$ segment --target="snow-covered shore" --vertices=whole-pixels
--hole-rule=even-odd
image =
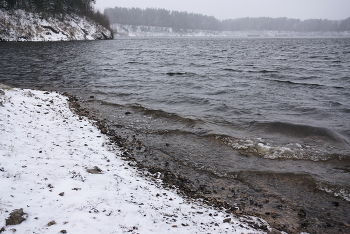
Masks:
[[[0,201],[0,233],[33,233],[163,233],[264,233],[263,231],[254,229],[250,224],[268,225],[262,220],[254,217],[236,217],[221,210],[212,208],[198,201],[191,201],[181,197],[174,192],[161,187],[155,178],[140,176],[139,172],[120,157],[122,151],[109,143],[108,139],[88,120],[73,114],[68,106],[67,98],[59,94],[33,90],[9,89],[0,86],[0,182],[1,186]],[[15,209],[25,219],[22,223],[14,225],[9,217]]]
[[[87,18],[72,14],[73,15],[58,15],[55,17],[45,17],[38,13],[32,13],[21,10],[5,11],[7,10],[0,9],[0,41],[58,41],[81,40],[112,39],[113,37],[110,31],[93,21]]]
[[[118,24],[112,24],[111,27],[114,31],[116,37],[222,37],[245,38],[249,37],[256,38],[254,37],[269,38],[290,38],[297,37],[295,38],[306,37],[350,37],[350,32],[333,32],[329,31],[321,32],[305,32],[283,31],[225,31],[203,30],[189,29],[173,30],[173,28],[169,27],[143,26],[138,26]]]

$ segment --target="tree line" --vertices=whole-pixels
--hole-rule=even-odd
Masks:
[[[0,0],[0,8],[8,10],[13,10],[20,9],[25,10],[31,12],[36,12],[43,13],[47,15],[66,14],[70,14],[74,13],[82,16],[86,16],[92,19],[98,23],[108,28],[110,24],[107,16],[100,12],[94,10],[94,5],[96,2],[96,0]]]
[[[258,31],[262,30],[281,31],[300,31],[304,32],[327,31],[350,31],[350,18],[339,21],[332,20],[312,19],[308,20],[290,19],[284,17],[280,18],[258,17],[260,18],[243,18],[223,20],[219,20],[212,16],[184,12],[172,11],[162,9],[146,8],[148,9],[132,8],[126,8],[116,7],[105,9],[104,14],[108,16],[110,23],[115,24],[114,23],[138,26],[140,25],[145,26],[171,27],[176,30],[179,29],[198,29],[205,30],[228,31],[236,31],[249,30]]]
[[[174,29],[191,29],[214,30],[219,30],[221,22],[214,17],[198,14],[183,12],[164,10],[166,9],[157,9],[149,8],[145,9],[135,8],[124,8],[116,7],[114,8],[109,8],[105,9],[104,13],[108,16],[111,23],[125,24],[139,26],[137,25],[147,26],[170,27]]]
[[[240,18],[232,20],[222,20],[222,29],[228,31],[254,30],[255,31],[267,30],[274,31],[288,31],[309,32],[332,31],[350,31],[350,18],[345,19],[340,21],[321,19],[311,19],[305,20],[295,19],[291,19],[284,17],[278,18],[261,17],[257,18]]]

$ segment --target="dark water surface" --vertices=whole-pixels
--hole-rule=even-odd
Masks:
[[[53,89],[70,92],[88,101],[85,106],[99,111],[101,115],[114,122],[119,130],[137,135],[144,146],[154,151],[151,153],[139,152],[139,160],[146,164],[156,164],[180,174],[208,187],[208,192],[239,207],[254,206],[250,200],[243,202],[224,191],[235,188],[251,196],[263,196],[270,201],[257,208],[246,208],[247,213],[257,213],[266,219],[281,206],[276,203],[286,201],[284,213],[298,213],[299,228],[294,225],[291,217],[273,217],[280,228],[290,231],[306,227],[309,232],[331,227],[333,232],[349,232],[350,217],[348,213],[350,194],[350,39],[339,38],[227,39],[200,38],[146,39],[122,39],[110,41],[41,43],[0,43],[0,83],[22,87]],[[314,217],[319,213],[323,214],[315,220],[306,220],[299,208]],[[289,222],[290,226],[283,227],[282,222]],[[212,188],[221,188],[219,192]],[[315,229],[318,224],[322,229]]]

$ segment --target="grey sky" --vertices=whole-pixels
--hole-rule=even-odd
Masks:
[[[305,19],[326,19],[335,20],[344,19],[350,17],[350,0],[96,0],[96,8],[102,10],[107,7],[117,7],[162,8],[172,10],[192,12],[213,16],[219,19],[231,19],[243,17],[283,17]]]

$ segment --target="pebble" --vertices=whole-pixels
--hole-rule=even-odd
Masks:
[[[53,220],[54,221],[50,221],[47,225],[47,226],[51,226],[56,224],[57,223]]]

